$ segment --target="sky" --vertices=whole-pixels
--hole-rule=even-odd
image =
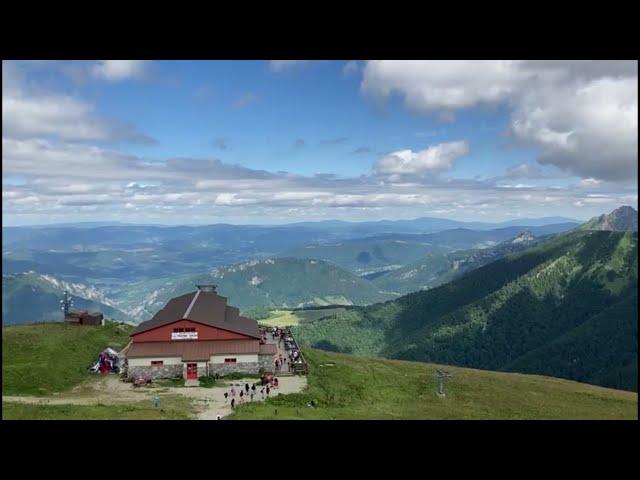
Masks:
[[[533,217],[560,216],[584,220],[627,204],[637,208],[638,65],[636,61],[317,61],[276,60],[238,61],[158,61],[104,60],[96,61],[3,61],[2,110],[3,226],[90,221],[174,224],[245,223],[268,224],[335,219],[350,221],[436,217],[494,222]]]

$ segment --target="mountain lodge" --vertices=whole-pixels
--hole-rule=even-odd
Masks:
[[[214,285],[198,285],[196,291],[173,298],[149,320],[139,324],[131,334],[131,345],[127,352],[129,378],[145,375],[155,378],[170,378],[182,376],[188,380],[195,380],[202,376],[224,375],[230,373],[257,373],[261,370],[271,370],[276,352],[276,345],[263,343],[257,321],[241,316],[238,308],[227,305],[227,298],[217,294]]]

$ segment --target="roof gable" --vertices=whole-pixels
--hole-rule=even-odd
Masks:
[[[253,337],[260,338],[258,326],[256,321],[239,315],[239,309],[227,305],[227,298],[221,296],[214,292],[200,290],[171,299],[164,308],[157,312],[152,319],[141,323],[134,330],[131,335],[132,336],[181,320],[190,320],[194,322]]]

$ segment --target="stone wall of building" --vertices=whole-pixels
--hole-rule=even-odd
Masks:
[[[174,378],[183,376],[183,364],[177,365],[164,365],[159,367],[143,366],[129,366],[127,373],[128,379],[145,376],[148,376],[153,379],[166,378]]]
[[[262,370],[272,372],[274,369],[274,360],[275,358],[273,354],[266,354],[264,355],[259,355],[259,366]]]
[[[243,373],[256,374],[260,371],[260,366],[259,362],[246,362],[244,363],[237,363],[209,364],[209,375],[213,376],[217,375],[222,376],[232,373]]]

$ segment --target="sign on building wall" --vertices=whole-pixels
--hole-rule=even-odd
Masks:
[[[194,339],[198,339],[198,333],[197,331],[193,331],[191,332],[172,332],[171,339],[174,340],[184,340],[188,339],[190,340]]]

